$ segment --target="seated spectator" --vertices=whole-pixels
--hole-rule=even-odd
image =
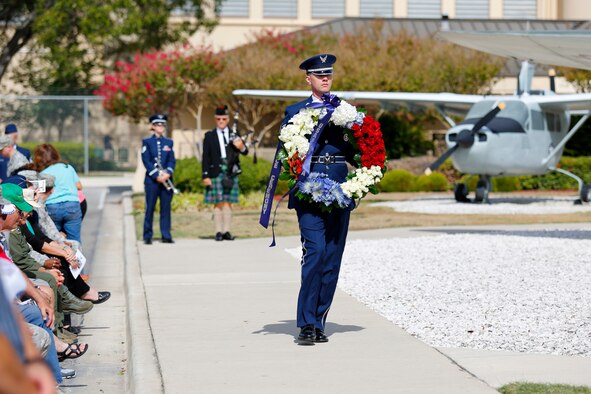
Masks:
[[[13,141],[11,137],[3,134],[0,138],[0,155],[7,159],[8,159],[7,170],[7,176],[9,177],[17,173],[21,169],[25,167],[30,164],[30,161],[20,152],[16,149]]]
[[[3,287],[3,276],[0,271],[0,392],[5,393],[56,393],[56,381],[47,365],[34,345],[21,318],[17,315],[9,300],[9,296]]]
[[[19,229],[25,237],[27,242],[32,248],[38,252],[43,253],[51,257],[56,257],[61,260],[60,270],[64,277],[64,282],[70,292],[80,299],[90,301],[95,304],[105,302],[110,296],[110,292],[99,292],[85,283],[80,276],[74,277],[69,267],[76,269],[79,267],[77,258],[75,254],[71,249],[61,246],[57,243],[46,236],[35,222],[27,220],[33,209],[32,204],[38,205],[35,201],[31,200],[25,201],[23,195],[23,189],[13,184],[2,184],[2,191],[5,198],[13,203],[22,214],[22,219],[26,220],[25,224],[19,226]],[[30,192],[26,188],[24,192]]]
[[[55,176],[55,182],[53,193],[46,199],[46,209],[59,231],[64,231],[68,239],[72,239],[80,242],[80,237],[82,216],[78,194],[78,190],[83,189],[80,180],[74,168],[66,162],[62,160],[57,150],[51,144],[41,144],[34,150],[33,159],[35,170],[44,174],[49,174]]]

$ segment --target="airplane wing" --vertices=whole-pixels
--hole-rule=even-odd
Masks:
[[[394,92],[372,92],[350,91],[333,91],[332,93],[345,100],[361,104],[378,104],[386,108],[390,108],[396,106],[405,106],[410,107],[417,106],[429,108],[439,107],[449,112],[453,112],[461,114],[465,114],[473,104],[482,100],[484,96],[476,95],[468,95],[449,93],[416,93]],[[310,96],[310,91],[280,90],[250,90],[243,89],[233,91],[233,95],[251,98],[281,100],[287,100],[303,99]]]
[[[531,98],[539,104],[543,109],[549,109],[575,111],[591,111],[591,93],[585,93],[583,94],[550,95],[548,96],[531,96]]]
[[[447,40],[459,45],[496,55],[521,59],[526,58],[536,63],[570,67],[591,70],[591,32],[572,31],[536,31],[515,33],[511,32],[461,32],[457,31],[439,32],[438,34]]]

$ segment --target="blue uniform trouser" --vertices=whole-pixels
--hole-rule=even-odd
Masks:
[[[144,222],[143,239],[151,239],[153,235],[153,217],[157,199],[160,199],[160,230],[163,238],[171,239],[172,237],[170,232],[171,224],[171,202],[173,194],[172,190],[166,190],[164,185],[151,179],[151,178],[146,177],[144,184],[145,188],[145,194],[146,206]]]
[[[303,253],[301,264],[301,286],[298,299],[297,314],[297,326],[302,327],[309,324],[324,330],[327,315],[331,305],[336,289],[342,256],[344,251],[349,224],[350,210],[346,209],[333,209],[331,213],[321,212],[317,209],[307,209],[307,204],[298,204],[296,208],[299,224]]]
[[[44,329],[49,335],[51,343],[47,354],[44,359],[52,371],[57,383],[61,383],[62,381],[61,371],[58,360],[56,347],[55,346],[54,337],[52,331],[46,325],[39,309],[36,305],[30,304],[24,304],[20,305],[17,305],[23,317],[26,322]]]

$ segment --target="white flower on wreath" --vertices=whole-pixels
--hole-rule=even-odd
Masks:
[[[343,100],[342,100],[339,105],[334,111],[330,119],[334,124],[338,126],[350,128],[357,118],[357,108]]]
[[[280,131],[279,139],[284,143],[284,147],[289,157],[291,157],[297,153],[300,158],[303,158],[309,149],[309,142],[307,136],[311,134],[316,125],[320,110],[313,108],[308,108],[302,110],[292,117],[289,124],[283,126]]]
[[[379,182],[383,175],[380,167],[374,165],[369,168],[365,167],[359,168],[355,170],[354,177],[341,184],[341,189],[346,196],[352,198],[362,198],[365,194],[369,192],[369,187]]]

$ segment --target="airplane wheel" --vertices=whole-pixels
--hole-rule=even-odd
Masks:
[[[488,199],[488,189],[485,187],[477,187],[476,191],[475,192],[475,202],[481,203],[481,202],[489,200]]]
[[[582,187],[581,191],[580,196],[581,201],[585,202],[589,202],[591,198],[591,186],[588,184],[584,184]]]
[[[469,190],[466,184],[462,183],[454,185],[454,192],[455,200],[458,202],[470,202],[470,201],[467,197]]]

